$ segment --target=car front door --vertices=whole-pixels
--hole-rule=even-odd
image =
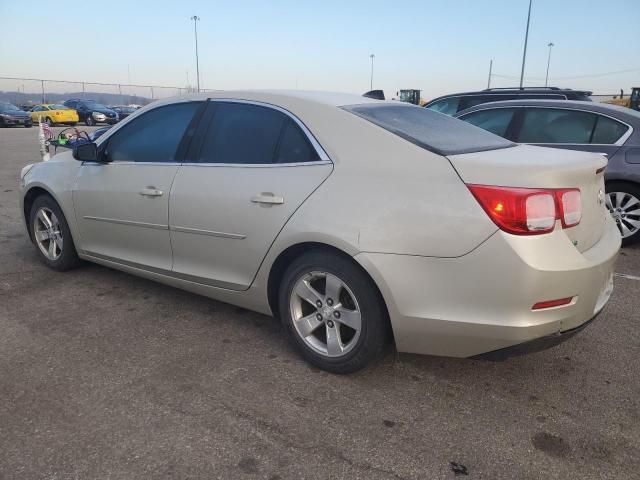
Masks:
[[[311,134],[297,119],[285,112],[273,107],[248,102],[212,101],[205,114],[187,155],[176,176],[171,193],[169,219],[174,260],[174,275],[196,282],[236,290],[243,290],[249,287],[265,255],[284,224],[309,195],[330,175],[333,165]]]
[[[87,254],[101,259],[169,272],[173,263],[168,222],[169,193],[179,165],[180,148],[196,112],[203,102],[182,102],[159,107],[151,110],[116,131],[99,144],[100,162],[85,162],[81,167],[73,189],[73,201],[81,239],[82,250]]]

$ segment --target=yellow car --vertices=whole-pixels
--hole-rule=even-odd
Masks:
[[[43,104],[34,106],[31,112],[31,117],[34,124],[38,123],[41,120],[49,125],[62,124],[66,124],[75,125],[79,120],[78,113],[74,110],[60,104]]]

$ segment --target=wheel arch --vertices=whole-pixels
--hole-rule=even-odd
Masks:
[[[63,209],[61,203],[52,192],[43,186],[39,184],[30,187],[25,193],[23,197],[23,214],[28,233],[33,242],[31,228],[29,224],[30,220],[30,213],[34,202],[40,195],[46,195],[52,198],[57,204],[62,211],[66,218],[67,216]]]
[[[341,257],[350,262],[354,265],[369,279],[376,289],[376,293],[384,309],[385,313],[387,328],[389,337],[393,338],[392,326],[389,314],[389,308],[378,284],[364,266],[355,260],[352,255],[337,247],[326,243],[310,241],[298,243],[291,245],[282,251],[276,258],[272,264],[269,272],[267,284],[267,294],[269,306],[274,315],[278,316],[278,299],[279,289],[285,272],[289,264],[297,258],[311,251],[320,251],[329,252]]]

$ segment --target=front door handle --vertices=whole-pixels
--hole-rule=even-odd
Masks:
[[[154,187],[146,187],[139,192],[140,195],[145,196],[154,197],[158,196],[162,196],[164,192],[161,190],[157,189]]]
[[[267,205],[278,205],[284,203],[284,197],[276,196],[272,193],[268,192],[264,192],[259,195],[255,196],[251,198],[251,202],[256,203]]]

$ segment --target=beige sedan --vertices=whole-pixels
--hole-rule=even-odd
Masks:
[[[311,363],[333,372],[353,372],[373,360],[391,337],[399,351],[448,356],[507,356],[549,346],[577,332],[601,311],[611,294],[613,268],[621,237],[604,204],[603,168],[607,162],[601,155],[516,145],[474,126],[424,108],[344,94],[248,91],[207,93],[156,102],[136,112],[92,143],[24,168],[21,175],[21,197],[27,230],[42,260],[53,269],[69,270],[85,259],[263,313],[279,315],[294,347]]]

